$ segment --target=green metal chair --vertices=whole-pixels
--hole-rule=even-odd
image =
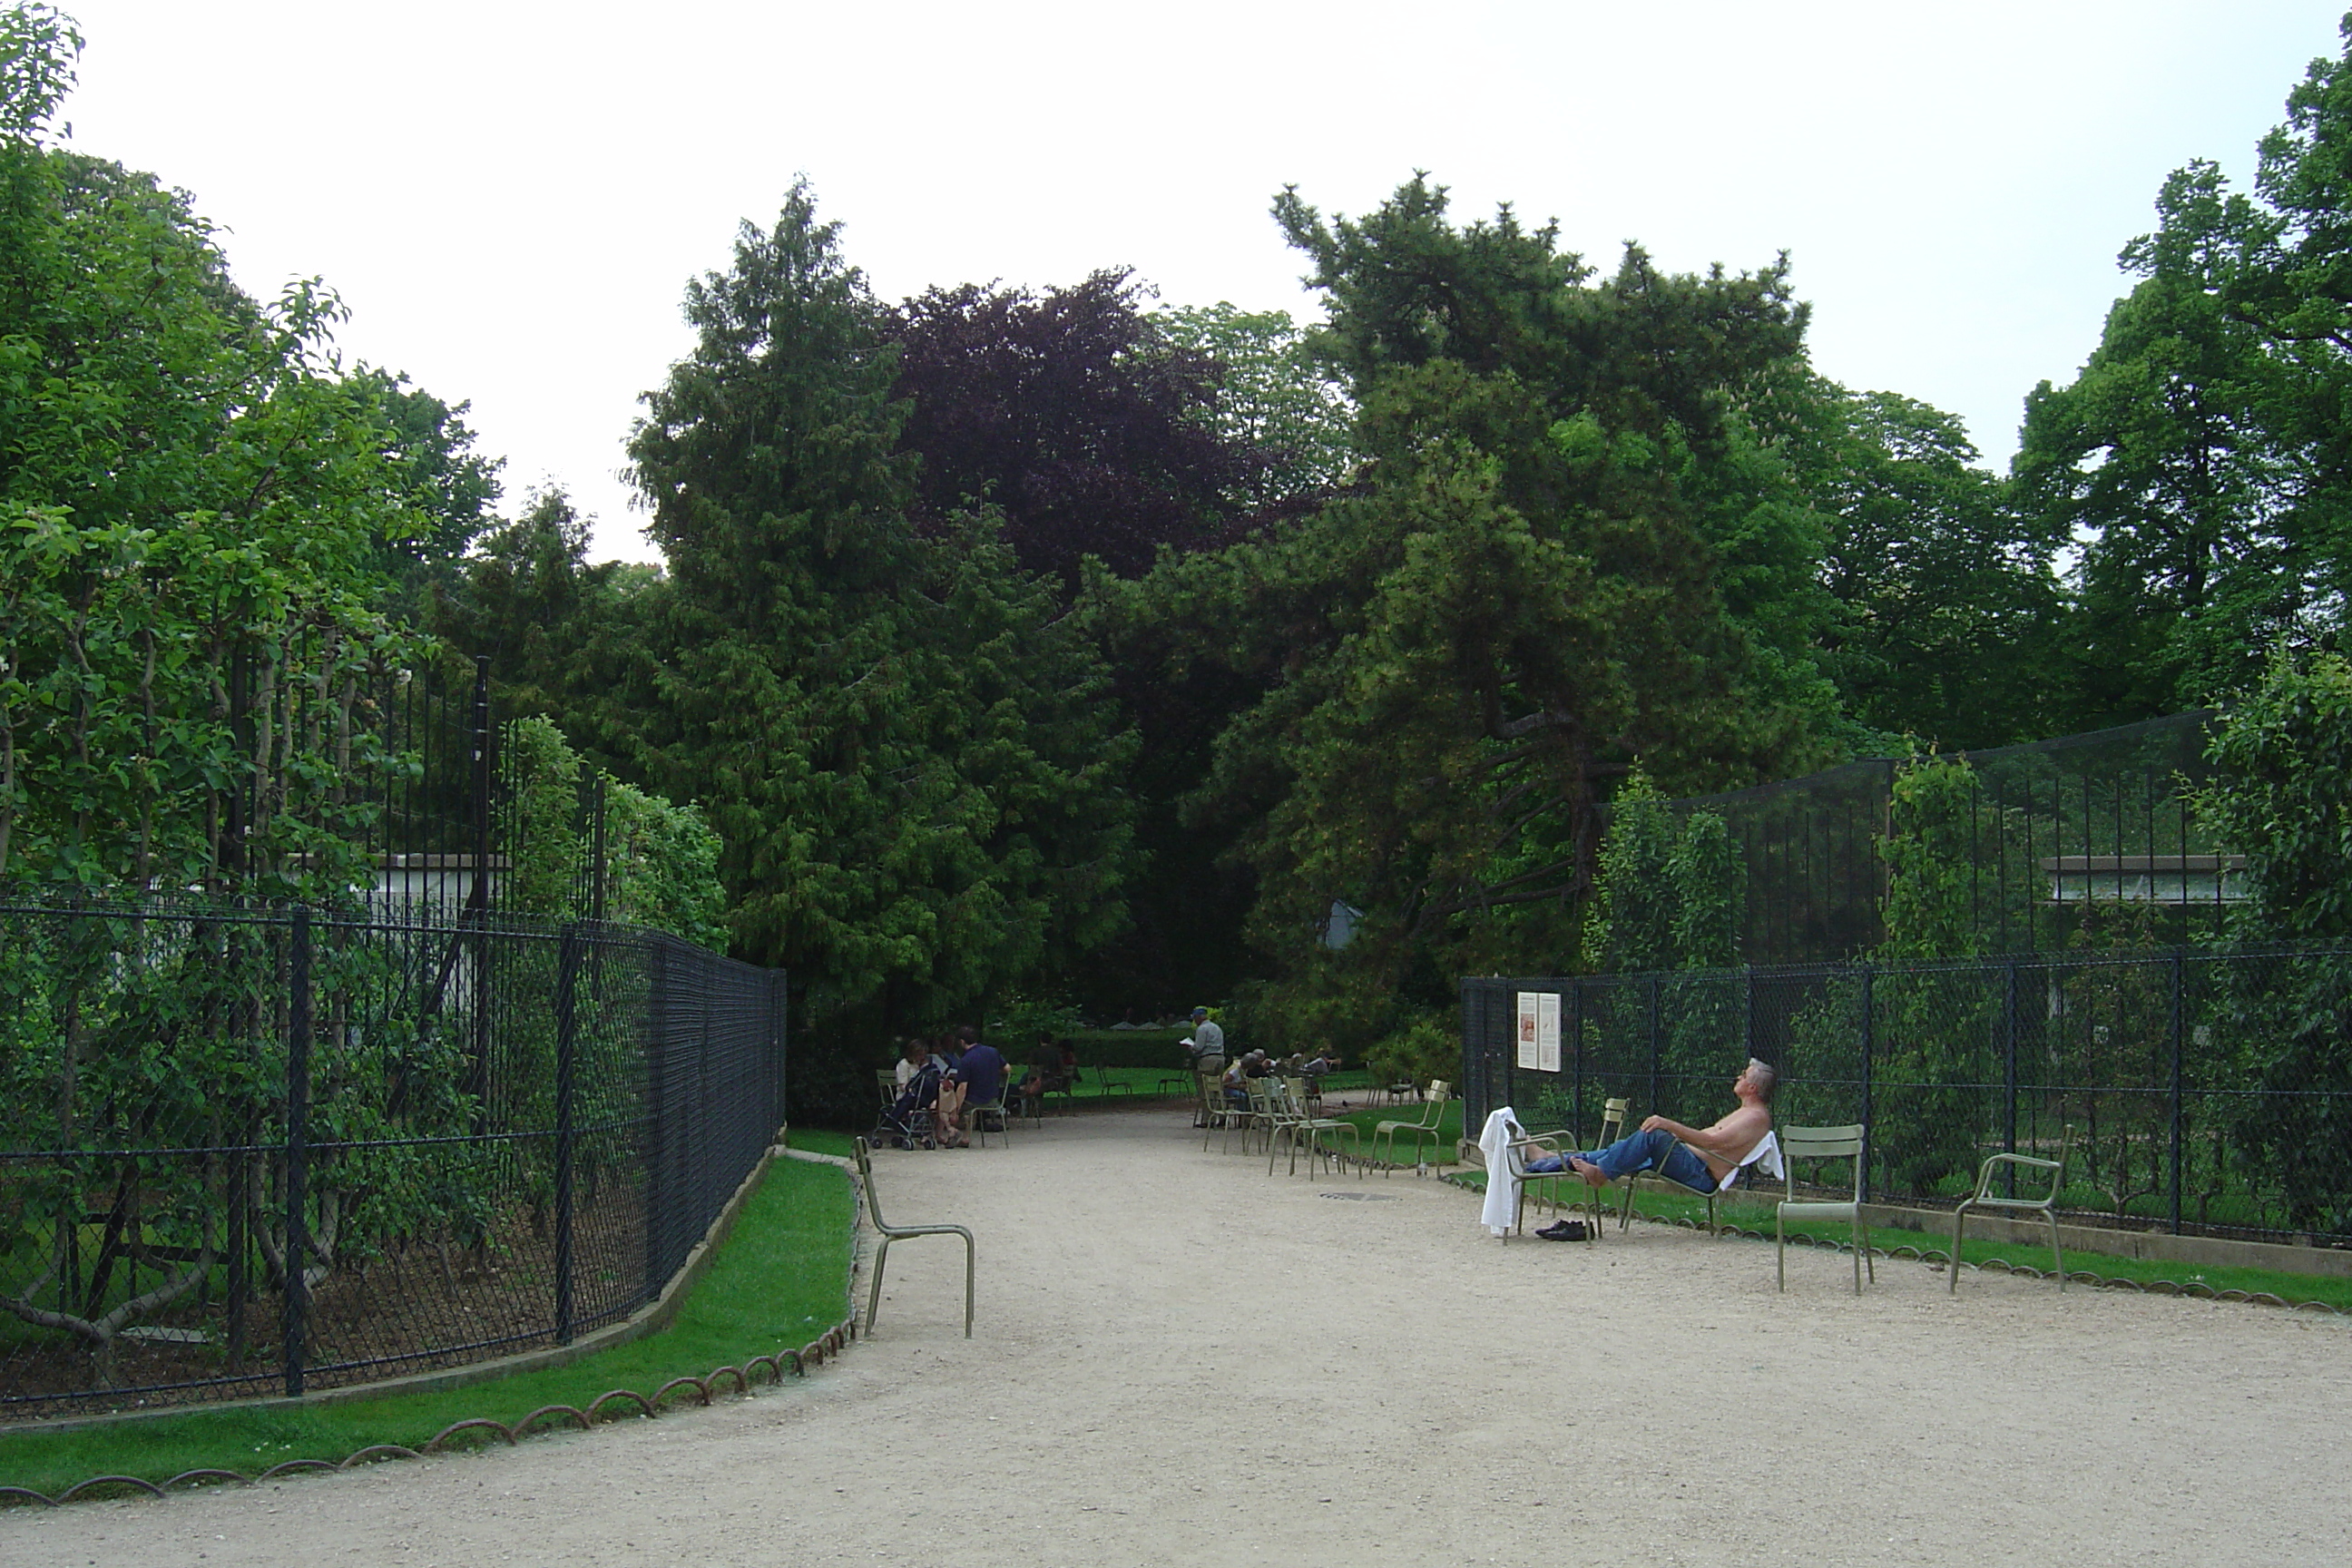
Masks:
[[[1867,1226],[1862,1212],[1862,1186],[1865,1131],[1863,1124],[1818,1127],[1786,1127],[1777,1130],[1787,1196],[1776,1205],[1776,1262],[1780,1290],[1785,1291],[1785,1230],[1789,1220],[1846,1221],[1851,1226],[1854,1254],[1854,1289],[1861,1293],[1865,1268],[1874,1284],[1874,1260],[1870,1256]],[[1834,1201],[1798,1200],[1795,1195],[1797,1162],[1843,1160],[1853,1161],[1853,1190],[1851,1198]]]
[[[1270,1086],[1267,1101],[1274,1129],[1290,1142],[1291,1156],[1288,1173],[1296,1174],[1298,1152],[1303,1142],[1308,1152],[1310,1180],[1314,1175],[1319,1160],[1328,1156],[1336,1166],[1342,1157],[1336,1144],[1336,1135],[1344,1132],[1350,1141],[1360,1140],[1360,1132],[1352,1121],[1312,1116],[1307,1110],[1302,1080],[1268,1079],[1264,1081]],[[1321,1142],[1324,1132],[1335,1134],[1335,1142],[1328,1146]],[[1273,1172],[1273,1137],[1269,1134],[1269,1173]],[[1363,1175],[1360,1146],[1356,1155],[1360,1181]]]
[[[1439,1128],[1450,1093],[1450,1084],[1444,1080],[1433,1080],[1426,1091],[1422,1113],[1414,1120],[1388,1120],[1376,1122],[1370,1142],[1373,1158],[1378,1159],[1381,1143],[1385,1140],[1389,1148],[1389,1162],[1383,1170],[1384,1177],[1391,1173],[1389,1167],[1395,1163],[1396,1139],[1400,1134],[1410,1135],[1417,1151],[1422,1137],[1427,1137],[1433,1153],[1440,1139]]]
[[[1554,1183],[1553,1210],[1557,1212],[1560,1206],[1557,1199],[1557,1174],[1550,1173],[1529,1173],[1526,1162],[1533,1152],[1557,1155],[1564,1152],[1563,1139],[1571,1143],[1574,1140],[1564,1131],[1514,1139],[1507,1149],[1507,1170],[1514,1184],[1513,1205],[1513,1227],[1524,1236],[1524,1217],[1529,1186],[1538,1183]],[[1598,1209],[1590,1209],[1584,1226],[1584,1241],[1589,1245],[1598,1241],[1600,1230]],[[1581,1184],[1581,1178],[1567,1172],[1566,1179]],[[1507,1245],[1508,1231],[1503,1238]]]
[[[987,1135],[992,1129],[1009,1146],[1011,1124],[1017,1113],[1009,1113],[1006,1108],[1007,1085],[1001,1082],[995,1093],[989,1100],[968,1100],[963,1108],[966,1123],[971,1134],[983,1150],[987,1145]]]
[[[971,1337],[974,1303],[974,1278],[976,1249],[972,1233],[965,1226],[951,1225],[891,1226],[881,1214],[870,1162],[871,1148],[862,1136],[854,1140],[856,1161],[869,1215],[880,1238],[877,1247],[865,1331],[870,1335],[877,1316],[887,1250],[893,1240],[918,1236],[953,1235],[961,1237],[966,1245],[965,1337]]]
[[[1982,1162],[1974,1194],[1960,1204],[1955,1213],[1948,1293],[1956,1294],[1960,1265],[1961,1241],[1967,1215],[1973,1209],[2015,1214],[2040,1213],[2048,1226],[2060,1292],[2065,1289],[2066,1278],[2059,1233],[2053,1210],[2063,1186],[2065,1163],[2071,1145],[2072,1123],[2064,1125],[2057,1158],[2050,1159],[2011,1152],[1991,1154]],[[2048,1185],[2038,1196],[2005,1196],[1990,1194],[1990,1186],[1998,1171],[2020,1169],[2045,1173]]]

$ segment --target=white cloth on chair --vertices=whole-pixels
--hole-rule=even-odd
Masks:
[[[1768,1130],[1761,1140],[1723,1177],[1717,1189],[1717,1193],[1727,1192],[1741,1180],[1749,1167],[1754,1165],[1764,1177],[1781,1178],[1784,1173],[1775,1131]]]
[[[1517,1215],[1517,1180],[1511,1168],[1509,1152],[1513,1138],[1525,1138],[1525,1130],[1517,1122],[1511,1108],[1505,1106],[1489,1114],[1477,1142],[1487,1169],[1487,1184],[1480,1220],[1495,1237],[1506,1236]]]

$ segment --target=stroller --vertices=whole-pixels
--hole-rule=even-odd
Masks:
[[[928,1065],[917,1073],[882,1115],[870,1142],[878,1145],[885,1142],[902,1150],[934,1147],[932,1112],[944,1075],[937,1064]]]

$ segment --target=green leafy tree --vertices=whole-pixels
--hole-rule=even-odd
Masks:
[[[1328,221],[1287,192],[1276,215],[1327,296],[1330,324],[1310,336],[1312,353],[1349,383],[1365,465],[1351,494],[1224,551],[1170,560],[1107,617],[1163,639],[1172,676],[1218,668],[1255,690],[1215,740],[1213,766],[1187,806],[1196,826],[1236,826],[1234,858],[1255,879],[1250,937],[1283,971],[1259,1008],[1269,1019],[1343,1013],[1377,1037],[1395,1005],[1443,1005],[1452,973],[1554,963],[1575,948],[1575,904],[1589,880],[1599,805],[1638,753],[1677,791],[1744,784],[1818,757],[1834,696],[1805,648],[1813,623],[1834,609],[1811,585],[1821,531],[1783,462],[1740,409],[1741,394],[1801,349],[1803,317],[1777,267],[1749,277],[1670,278],[1635,248],[1607,281],[1510,215],[1455,228],[1442,189],[1416,177],[1366,219]],[[1333,899],[1364,910],[1353,942],[1335,951],[1319,940]]]
[[[1285,310],[1248,311],[1223,300],[1207,307],[1162,306],[1153,316],[1171,342],[1217,366],[1216,401],[1206,419],[1228,447],[1269,454],[1267,468],[1229,491],[1229,500],[1253,509],[1324,491],[1350,479],[1360,459],[1352,438],[1354,409],[1342,384],[1307,353],[1307,334]]]
[[[341,376],[327,337],[341,308],[314,283],[259,306],[235,289],[204,221],[152,178],[43,142],[79,40],[54,12],[34,5],[2,13],[8,104],[0,153],[0,877],[142,888],[236,881],[241,890],[331,896],[348,886],[365,799],[353,786],[359,770],[381,764],[362,698],[368,680],[415,652],[381,611],[380,545],[420,531],[373,387]]]
[[[1854,394],[1808,374],[1789,395],[1795,425],[1790,460],[1810,500],[1830,525],[1822,583],[1841,611],[1822,637],[1827,663],[1857,729],[1856,749],[1865,754],[1900,752],[1910,736],[1949,750],[2010,744],[2055,733],[2049,670],[2059,647],[2066,600],[2053,563],[2062,539],[2045,519],[2021,515],[2000,479],[1976,466],[1979,455],[1953,416],[1891,392]]]
[[[2249,901],[2232,917],[2238,937],[2251,944],[2284,941],[2323,947],[2316,952],[2283,952],[2267,966],[2231,966],[2241,983],[2225,999],[2216,1066],[2243,1108],[2234,1129],[2237,1149],[2262,1183],[2281,1194],[2292,1225],[2336,1232],[2352,1218],[2352,971],[2341,950],[2352,938],[2352,662],[2334,652],[2298,657],[2274,654],[2262,683],[2222,716],[2208,752],[2217,774],[2198,797],[2200,820],[2218,840],[2243,855]]]
[[[771,228],[743,227],[730,268],[689,285],[686,310],[699,343],[647,400],[630,449],[669,574],[633,607],[647,655],[620,669],[637,715],[625,770],[671,797],[698,801],[719,834],[736,951],[793,970],[834,1044],[797,1058],[794,1093],[838,1116],[863,1106],[855,1071],[890,1024],[980,1005],[995,991],[1073,963],[1116,928],[1131,828],[1117,781],[1130,745],[1103,702],[1106,670],[1046,579],[1022,572],[988,519],[966,513],[919,530],[908,517],[915,461],[898,440],[904,417],[882,313],[801,184]]]
[[[2275,644],[2324,647],[2341,635],[2347,556],[2346,518],[2352,515],[2352,443],[2342,414],[2352,395],[2352,59],[2318,59],[2288,98],[2286,121],[2263,141],[2253,192],[2233,192],[2214,163],[2200,161],[2172,174],[2158,197],[2158,228],[2126,247],[2121,262],[2139,280],[2111,313],[2099,346],[2072,385],[2039,388],[2030,398],[2016,475],[2025,510],[2081,541],[2077,726],[2138,719],[2210,701],[2261,679],[2264,651]]]

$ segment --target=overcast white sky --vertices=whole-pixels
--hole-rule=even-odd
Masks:
[[[2337,53],[2342,0],[1977,0],[1943,4],[1486,3],[887,4],[669,0],[665,5],[415,0],[393,7],[282,0],[62,0],[89,38],[68,117],[79,149],[152,171],[194,194],[250,291],[322,274],[352,309],[344,351],[473,406],[483,449],[508,457],[509,510],[530,484],[561,482],[598,521],[599,554],[649,556],[618,472],[636,400],[689,345],[677,307],[688,277],[725,264],[738,219],[769,220],[797,171],[886,298],[966,279],[1060,284],[1104,265],[1131,265],[1171,301],[1313,310],[1266,210],[1285,182],[1327,211],[1365,211],[1418,166],[1451,185],[1464,219],[1508,199],[1605,268],[1631,237],[1672,268],[1751,268],[1790,249],[1820,371],[1852,386],[1902,391],[1961,415],[1990,461],[2006,463],[2025,392],[2081,364],[2121,283],[2114,255],[2147,227],[2161,177],[2194,156],[2216,159],[2240,181],[2310,59]]]

